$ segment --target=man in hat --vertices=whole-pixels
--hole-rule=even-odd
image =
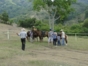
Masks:
[[[61,44],[64,45],[65,45],[65,33],[62,29],[60,30],[61,34]]]
[[[52,47],[53,43],[53,33],[54,33],[51,28],[50,31],[48,33],[48,45],[51,45]]]
[[[26,41],[27,33],[24,28],[22,28],[20,33],[17,33],[18,36],[20,36],[22,45],[22,50],[25,50],[25,45]]]
[[[36,31],[37,30],[35,26],[32,26],[32,31]]]

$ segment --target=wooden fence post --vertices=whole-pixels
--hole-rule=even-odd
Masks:
[[[10,39],[9,30],[7,32],[7,39],[9,40]]]

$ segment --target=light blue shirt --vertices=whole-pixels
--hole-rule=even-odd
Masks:
[[[60,40],[60,36],[57,36],[57,40]]]
[[[20,37],[21,38],[26,38],[27,36],[27,32],[23,31],[22,31],[18,34]]]
[[[57,37],[57,35],[53,33],[53,39],[56,39]]]
[[[53,37],[53,33],[55,33],[53,31],[49,31],[48,35],[49,37]]]

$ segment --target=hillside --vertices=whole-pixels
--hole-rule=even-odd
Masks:
[[[82,21],[85,20],[85,14],[88,9],[88,5],[86,4],[88,4],[88,0],[76,0],[78,1],[74,4],[72,4],[73,9],[74,7],[74,11],[72,11],[68,16],[67,21],[68,23],[68,19],[71,24],[73,22],[78,23],[78,21]]]
[[[74,8],[77,15],[77,13],[80,14],[87,10],[87,5],[88,7],[87,3],[88,5],[88,0],[77,0],[77,3],[75,4],[73,4],[73,8]]]
[[[1,12],[6,11],[8,13],[10,18],[16,17],[20,15],[24,15],[28,13],[28,12],[32,10],[32,6],[30,2],[27,0],[0,0],[0,13],[3,13]]]
[[[17,27],[10,25],[0,23],[0,29],[1,33],[3,31],[13,30],[11,31],[20,31],[22,27]]]
[[[10,18],[16,21],[17,20],[21,19],[19,18],[24,18],[25,17],[26,18],[32,14],[33,13],[32,10],[33,12],[33,7],[32,2],[29,2],[29,0],[0,0],[0,14],[4,11],[6,11],[9,15]],[[77,3],[72,5],[72,6],[74,9],[74,10],[70,15],[68,18],[68,19],[72,19],[76,17],[82,13],[82,14],[85,13],[85,12],[87,9],[88,0],[77,0]],[[33,1],[34,0],[32,0],[32,1]]]
[[[83,4],[88,5],[88,0],[77,0],[78,3],[82,3]]]

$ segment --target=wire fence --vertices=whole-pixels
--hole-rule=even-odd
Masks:
[[[16,38],[18,38],[17,34],[15,34],[21,32],[18,30],[1,30],[0,33],[0,40],[19,40]],[[69,38],[70,37],[73,36],[76,41],[80,38],[83,37],[88,37],[88,33],[69,33],[67,34]]]
[[[83,37],[87,38],[88,37],[88,33],[69,33],[66,35],[70,36],[74,37],[74,38],[76,41],[80,38],[85,38]]]
[[[20,32],[18,31],[20,30],[1,30],[0,33],[0,40],[17,40],[17,38],[18,38],[16,33]]]

